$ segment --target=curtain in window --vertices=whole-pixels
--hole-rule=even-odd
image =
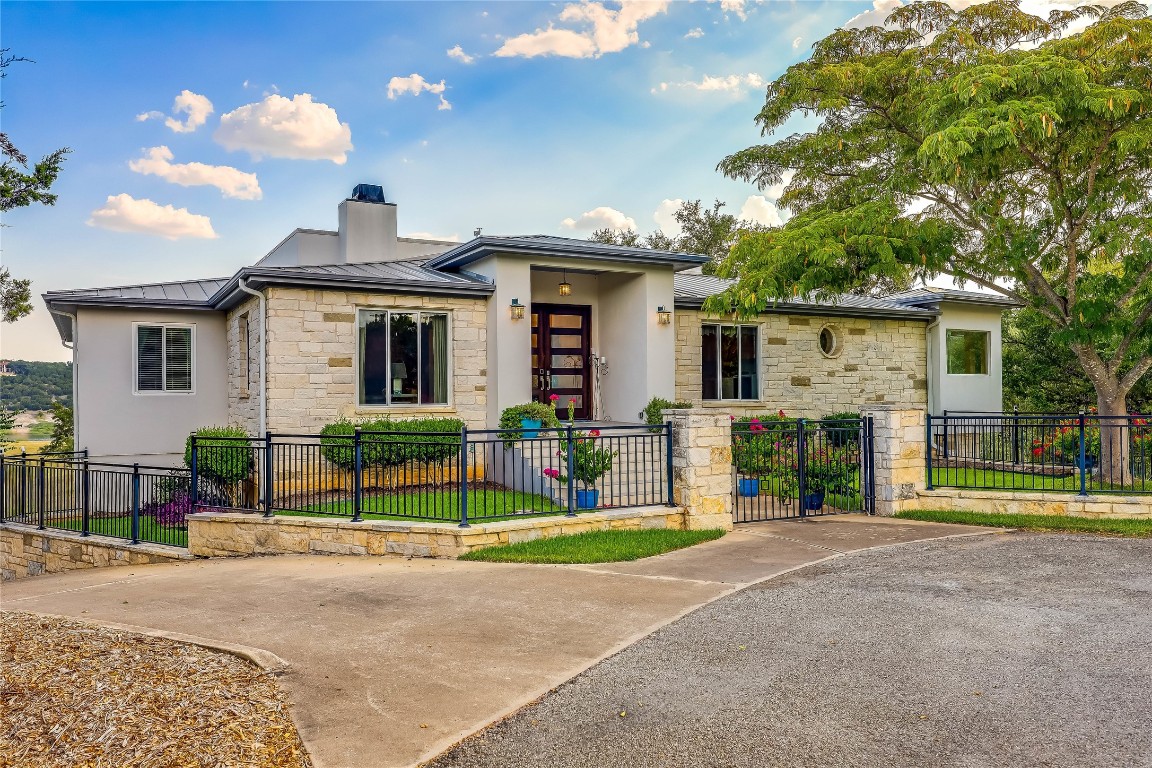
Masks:
[[[423,339],[421,381],[421,403],[444,404],[448,403],[448,360],[447,316],[443,314],[424,314],[421,318],[421,334]]]

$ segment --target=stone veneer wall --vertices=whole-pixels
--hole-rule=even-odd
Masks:
[[[906,501],[902,508],[939,511],[955,511],[1012,514],[1028,514],[1121,519],[1152,519],[1152,497],[1109,495],[1105,494],[1081,496],[1068,493],[994,490],[974,490],[950,488],[918,490],[915,499]]]
[[[260,363],[261,353],[259,303],[255,297],[228,311],[226,324],[228,365],[228,403],[229,423],[242,426],[251,435],[256,435],[259,429]],[[240,350],[240,316],[248,314],[249,332],[248,352],[249,356],[249,381],[244,381]]]
[[[272,287],[267,290],[268,331],[269,339],[268,430],[275,432],[313,432],[340,418],[447,416],[462,418],[470,427],[485,427],[487,402],[486,299],[430,296],[391,295],[346,291]],[[357,310],[363,308],[447,310],[450,315],[452,361],[449,406],[362,407],[356,403]]]
[[[701,325],[706,322],[725,322],[700,311],[676,309],[676,399],[698,406],[723,408],[726,413],[757,414],[783,409],[790,415],[807,417],[824,416],[837,411],[857,411],[868,403],[896,403],[909,407],[927,407],[927,349],[925,321],[767,314],[743,323],[759,325],[761,365],[761,401],[701,401]],[[829,359],[819,349],[819,333],[824,326],[831,326],[841,342],[838,355]]]
[[[37,575],[106,566],[137,565],[187,560],[192,558],[185,550],[146,544],[133,545],[123,541],[100,536],[84,537],[75,532],[55,530],[42,530],[17,524],[6,523],[0,526],[0,579],[8,581]]]

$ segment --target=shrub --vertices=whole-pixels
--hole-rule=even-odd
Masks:
[[[508,447],[514,441],[521,438],[521,419],[540,420],[543,428],[559,428],[560,422],[554,407],[547,404],[535,402],[531,402],[504,409],[499,420],[500,437]]]
[[[653,426],[660,425],[664,423],[662,412],[669,409],[685,409],[693,407],[690,402],[676,401],[670,401],[666,399],[658,397],[653,397],[648,403],[640,414],[646,423]]]
[[[354,433],[358,427],[362,433],[392,433],[388,434],[363,434],[361,441],[361,461],[363,466],[397,466],[413,461],[424,463],[441,463],[460,452],[460,435],[464,422],[456,418],[421,418],[401,420],[383,418],[356,423],[345,419],[326,425],[321,431],[320,452],[328,461],[345,470],[353,470],[355,464]]]
[[[855,424],[830,424],[824,428],[827,441],[831,446],[840,447],[855,443],[859,435],[859,427]],[[861,417],[859,412],[849,411],[833,412],[823,418],[827,421],[844,421],[851,420],[858,421]]]
[[[238,425],[210,427],[199,428],[188,437],[184,456],[185,466],[192,467],[192,437],[196,436],[199,449],[197,455],[197,471],[200,476],[226,484],[237,482],[247,479],[255,468],[255,454],[249,442],[241,440],[216,438],[248,438],[247,433]]]

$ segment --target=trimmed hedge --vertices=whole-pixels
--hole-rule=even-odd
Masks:
[[[361,431],[361,466],[385,467],[402,465],[409,462],[441,463],[460,452],[460,434],[465,422],[455,418],[422,418],[399,420],[382,418],[368,421],[356,422],[345,419],[326,425],[321,431],[321,453],[328,461],[345,470],[353,470],[355,465],[354,434],[358,427]],[[383,432],[395,434],[363,434]]]
[[[224,483],[233,483],[247,479],[252,473],[255,467],[255,454],[249,442],[238,440],[221,440],[212,438],[248,438],[247,434],[241,426],[232,425],[199,428],[187,438],[184,459],[185,465],[191,468],[192,458],[192,437],[196,436],[199,449],[197,457],[197,472],[199,476]]]
[[[658,397],[653,397],[645,407],[641,414],[647,424],[655,426],[664,424],[662,412],[669,409],[687,409],[692,407],[691,402],[673,401]]]

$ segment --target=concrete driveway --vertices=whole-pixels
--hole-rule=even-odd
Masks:
[[[318,768],[409,766],[437,755],[463,737],[516,710],[598,662],[696,608],[743,587],[807,564],[866,548],[948,536],[984,534],[966,527],[849,516],[745,525],[716,542],[632,563],[585,566],[536,566],[359,557],[269,557],[80,571],[4,584],[2,608],[135,625],[250,646],[272,652],[290,664],[280,680],[294,704],[294,717]]]

